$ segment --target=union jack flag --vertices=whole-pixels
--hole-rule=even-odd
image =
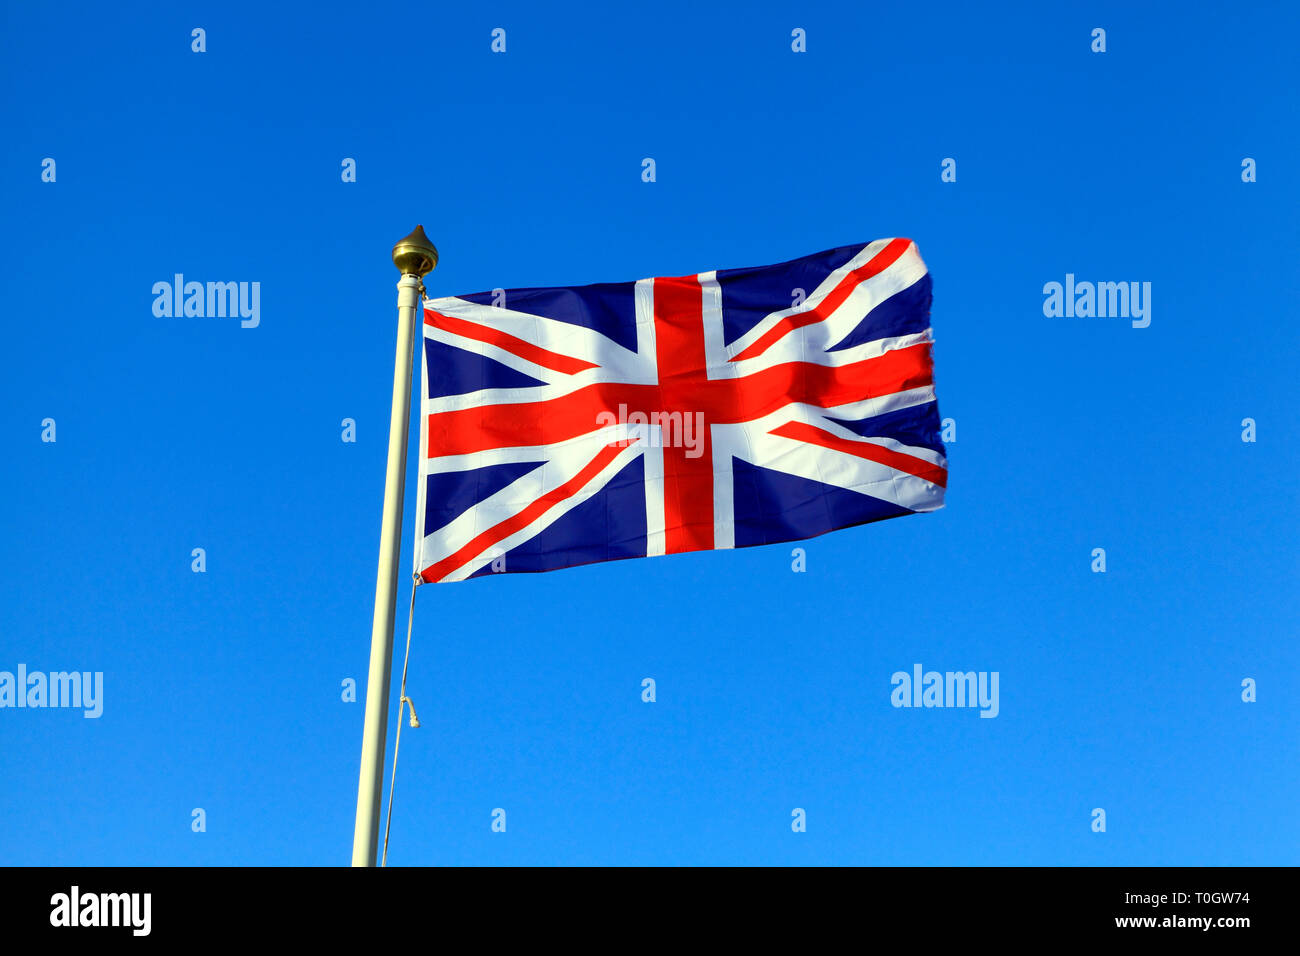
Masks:
[[[455,581],[487,573],[546,571],[599,561],[790,541],[845,527],[942,507],[947,471],[932,376],[929,275],[913,241],[897,238],[834,249],[777,265],[565,288],[528,288],[426,300],[424,307],[416,570],[424,582]]]

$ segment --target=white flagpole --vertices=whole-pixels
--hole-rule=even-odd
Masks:
[[[376,586],[359,785],[352,857],[352,866],[376,866],[392,661],[395,605],[400,550],[411,397],[412,359],[422,278],[438,264],[438,252],[419,225],[413,232],[394,246],[391,258],[403,276],[398,284],[398,325],[380,547]]]

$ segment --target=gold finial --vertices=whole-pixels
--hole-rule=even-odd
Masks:
[[[417,225],[409,235],[399,241],[393,248],[392,259],[396,267],[405,275],[409,274],[422,277],[433,270],[437,265],[439,256],[436,248],[426,235],[421,225]]]

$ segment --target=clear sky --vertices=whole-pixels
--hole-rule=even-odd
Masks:
[[[396,319],[391,244],[421,222],[442,253],[430,294],[633,279],[762,264],[892,235],[914,238],[933,276],[939,412],[954,421],[947,508],[806,541],[806,572],[792,572],[791,545],[674,556],[420,588],[408,688],[424,726],[403,732],[390,863],[401,864],[1293,864],[1298,863],[1296,387],[1298,261],[1295,6],[1083,4],[747,4],[435,4],[5,4],[0,32],[3,372],[0,376],[0,670],[103,672],[103,716],[67,709],[0,709],[0,862],[8,864],[345,864],[350,858],[364,701],[343,702],[342,682],[366,680]],[[913,668],[999,673],[1000,710],[891,707],[891,675]],[[180,273],[189,280],[260,282],[260,319],[155,317],[153,285]],[[1150,283],[1150,319],[1045,316],[1043,286],[1077,280]],[[415,486],[409,479],[402,571],[409,569]],[[408,592],[399,596],[397,679]],[[507,811],[506,833],[490,831],[494,807]]]

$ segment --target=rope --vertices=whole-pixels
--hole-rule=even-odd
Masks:
[[[399,708],[396,739],[394,749],[392,774],[390,781],[389,799],[385,829],[381,866],[386,867],[387,854],[391,824],[393,797],[402,726],[403,706],[411,705],[411,725],[414,729],[420,725],[415,714],[414,708],[405,692],[409,659],[416,588],[421,579],[417,573],[412,579],[410,606],[408,612],[408,628],[399,702]]]

